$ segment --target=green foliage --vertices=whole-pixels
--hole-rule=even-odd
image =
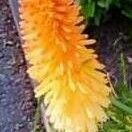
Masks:
[[[116,0],[114,3],[114,5],[120,9],[122,14],[131,19],[132,19],[132,0]]]
[[[82,14],[85,16],[86,20],[87,20],[92,23],[94,22],[96,25],[99,25],[101,19],[104,14],[108,11],[110,6],[112,2],[112,0],[79,0],[79,2],[82,8]]]
[[[102,17],[107,18],[107,12],[114,7],[119,9],[120,10],[122,14],[131,19],[132,19],[132,1],[130,0],[77,0],[81,6],[83,8],[81,8],[82,13],[84,16],[86,20],[87,21],[93,24],[94,23],[95,25],[99,25],[101,20],[102,20]]]
[[[109,119],[103,126],[100,131],[103,132],[132,132],[132,88],[131,90],[125,85],[121,83],[119,83],[117,87],[116,86],[118,97],[116,98],[112,98],[112,104],[107,112]]]
[[[124,57],[123,53],[121,53],[120,60],[120,72],[122,77],[118,82],[115,87],[115,88],[117,95],[116,97],[112,97],[111,99],[112,103],[110,107],[107,111],[107,116],[108,114],[109,119],[102,127],[100,130],[100,132],[132,132],[132,87],[127,85],[126,78],[125,80],[126,74],[126,69],[127,69],[125,64]]]

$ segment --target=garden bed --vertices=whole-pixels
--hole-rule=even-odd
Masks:
[[[21,47],[20,39],[13,18],[13,16],[9,7],[7,0],[2,0],[0,3],[0,61],[0,132],[27,132],[31,131],[32,127],[33,116],[34,108],[34,101],[33,88],[31,84],[31,81],[26,72],[26,64],[22,48]],[[122,52],[125,56],[126,63],[128,67],[127,74],[127,79],[128,83],[132,84],[132,42],[130,36],[130,31],[132,28],[131,21],[126,18],[122,17],[122,15],[117,13],[111,15],[111,20],[106,22],[98,27],[88,27],[85,32],[89,32],[90,36],[97,39],[96,49],[100,59],[106,66],[106,70],[109,74],[114,83],[117,82],[120,78],[119,69],[120,55]]]

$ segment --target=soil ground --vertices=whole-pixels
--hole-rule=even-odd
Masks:
[[[30,80],[26,73],[26,64],[24,58],[22,49],[20,44],[18,35],[14,23],[11,12],[8,5],[7,0],[0,0],[0,132],[30,132],[32,125],[33,109],[34,111],[33,95],[32,84],[31,86]]]

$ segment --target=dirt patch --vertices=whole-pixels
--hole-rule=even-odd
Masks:
[[[33,109],[34,111],[33,91],[31,83],[29,78],[27,74],[26,73],[26,65],[22,49],[20,44],[18,35],[14,23],[11,12],[9,8],[7,0],[3,0],[1,1],[0,2],[0,132],[30,132],[31,130],[32,125]]]
[[[105,22],[99,26],[88,27],[85,32],[87,32],[91,37],[96,39],[97,41],[96,47],[95,48],[99,56],[99,58],[106,66],[106,71],[109,72],[111,79],[115,82],[121,78],[120,67],[120,54],[123,53],[127,67],[127,79],[128,83],[131,83],[132,77],[132,36],[132,21],[131,21],[123,16],[117,11],[112,11],[111,13],[110,11],[110,16],[109,20]]]

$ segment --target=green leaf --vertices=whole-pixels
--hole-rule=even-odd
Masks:
[[[89,12],[87,12],[89,17],[94,17],[95,9],[95,2],[91,2],[89,3],[88,4],[88,8],[87,6],[88,10],[87,11]]]
[[[121,102],[114,98],[111,99],[111,100],[113,104],[114,105],[119,108],[126,112],[127,112],[127,113],[132,115],[132,108],[131,108],[127,106]]]
[[[122,13],[123,14],[127,17],[131,19],[132,19],[132,9],[128,10],[123,10]]]
[[[106,6],[106,2],[101,0],[102,1],[98,1],[97,3],[100,7],[105,8]]]
[[[108,9],[110,5],[112,2],[112,0],[99,0],[101,1],[97,1],[97,3],[100,7]]]

